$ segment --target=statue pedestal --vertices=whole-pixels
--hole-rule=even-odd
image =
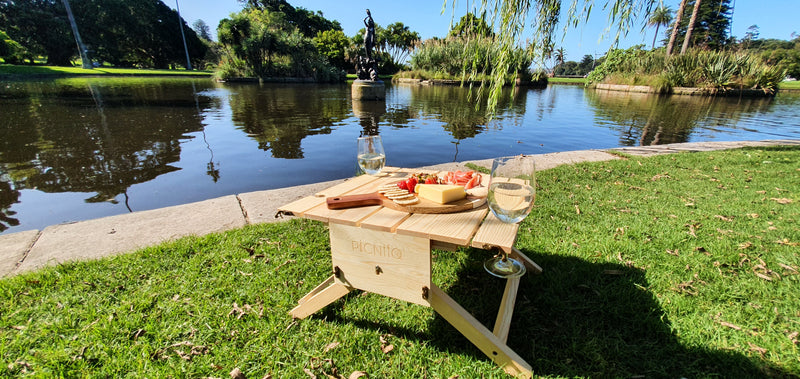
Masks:
[[[361,80],[355,80],[352,85],[352,100],[385,100],[385,87],[383,81]]]

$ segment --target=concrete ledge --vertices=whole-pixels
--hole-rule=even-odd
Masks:
[[[76,260],[99,258],[133,250],[190,235],[202,235],[241,227],[246,224],[237,197],[232,195],[200,202],[85,221],[51,226],[45,229],[26,257],[13,273],[18,273],[37,269],[49,265]]]
[[[5,235],[0,235],[0,277],[6,276],[14,270],[19,262],[23,260],[26,254],[33,245],[39,235],[39,230],[21,232]]]

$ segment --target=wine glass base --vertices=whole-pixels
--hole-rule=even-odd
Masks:
[[[526,273],[526,268],[520,261],[510,258],[504,260],[500,257],[496,257],[485,261],[484,263],[484,267],[489,274],[501,278],[512,278],[521,276]]]

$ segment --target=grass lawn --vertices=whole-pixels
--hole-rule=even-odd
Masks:
[[[800,90],[800,81],[784,81],[779,84],[779,89],[785,89]]]
[[[586,82],[586,78],[564,78],[552,77],[548,77],[548,83],[559,84],[585,84]]]
[[[544,268],[543,274],[523,276],[508,343],[543,377],[723,377],[800,376],[800,247],[800,147],[690,153],[561,166],[538,173],[539,190],[534,211],[521,225],[517,246]],[[285,223],[256,225],[218,234],[189,238],[98,261],[71,263],[0,280],[0,376],[71,377],[226,377],[237,368],[249,378],[347,377],[362,371],[372,378],[472,377],[501,378],[508,377],[431,309],[356,291],[305,320],[292,320],[287,314],[297,300],[331,273],[326,225],[298,218]],[[434,252],[434,282],[491,329],[504,284],[483,271],[482,262],[490,253],[473,248],[454,252]]]
[[[191,70],[192,71],[181,70],[134,69],[101,67],[89,70],[78,67],[40,66],[16,65],[0,65],[0,76],[18,76],[22,78],[27,75],[44,76],[50,75],[57,76],[92,75],[120,75],[124,76],[137,75],[206,75],[211,76],[213,73],[209,71]]]

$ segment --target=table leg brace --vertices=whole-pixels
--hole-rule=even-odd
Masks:
[[[516,377],[532,378],[532,367],[462,307],[435,285],[432,285],[430,293],[430,303],[433,309],[452,325],[507,373]]]

